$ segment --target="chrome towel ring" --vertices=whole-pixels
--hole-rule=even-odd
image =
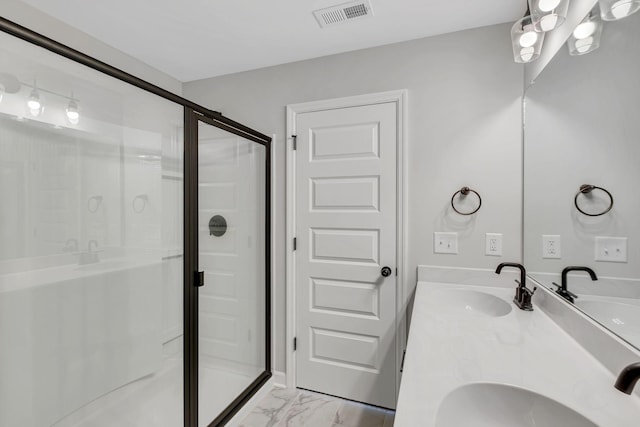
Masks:
[[[603,215],[607,213],[612,209],[614,202],[613,196],[609,191],[604,188],[593,185],[587,184],[581,185],[579,190],[576,194],[574,199],[574,203],[577,210],[581,213],[585,215],[594,217]],[[589,194],[594,190],[600,190],[607,194],[610,200],[609,206],[603,211],[599,213],[594,214],[585,212],[579,207],[578,202],[578,197],[582,194]]]
[[[459,214],[467,216],[475,213],[481,208],[482,202],[481,197],[478,192],[466,186],[461,188],[461,189],[454,193],[451,199],[451,205],[454,211]],[[478,200],[478,205],[476,209],[470,212],[462,212],[458,210],[455,206],[454,202],[456,195],[460,194],[460,197],[466,197],[469,193],[473,193],[477,196]]]

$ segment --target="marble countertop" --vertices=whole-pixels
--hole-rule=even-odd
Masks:
[[[395,422],[395,427],[435,427],[439,405],[450,392],[465,384],[483,382],[508,384],[530,390],[555,400],[583,415],[601,427],[630,427],[638,425],[640,418],[640,398],[626,395],[613,388],[615,377],[602,364],[583,348],[540,309],[529,312],[519,310],[512,302],[515,287],[502,285],[484,286],[429,282],[418,282]],[[453,312],[437,302],[442,289],[463,289],[479,291],[493,295],[507,302],[512,308],[508,314],[500,317],[492,317],[471,312]]]

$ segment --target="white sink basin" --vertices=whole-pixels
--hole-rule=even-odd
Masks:
[[[437,304],[439,311],[450,314],[460,314],[465,313],[475,315],[481,315],[493,317],[505,316],[511,312],[511,305],[502,299],[493,295],[480,291],[461,289],[451,289],[447,290],[440,290],[435,292],[431,301],[433,304]]]
[[[508,385],[488,383],[475,383],[462,386],[454,390],[446,396],[439,408],[436,419],[436,427],[547,427],[597,427],[597,425],[573,410],[554,400],[528,390]]]
[[[603,325],[636,345],[640,344],[640,306],[611,301],[585,300],[575,299],[575,305]]]

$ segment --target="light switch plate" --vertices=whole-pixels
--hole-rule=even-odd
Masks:
[[[627,237],[605,237],[599,236],[595,238],[595,261],[626,263],[627,261]]]
[[[486,233],[485,246],[485,255],[490,256],[502,256],[503,236],[501,233]]]
[[[561,259],[561,235],[542,235],[542,258],[547,259]]]
[[[455,232],[434,232],[434,253],[449,254],[458,254],[458,234]]]

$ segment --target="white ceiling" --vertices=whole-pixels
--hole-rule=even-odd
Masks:
[[[374,16],[323,29],[317,23],[311,11],[343,3],[347,0],[60,0],[22,0],[32,6],[184,82],[365,48],[516,20],[523,15],[526,8],[526,0],[371,0]]]

